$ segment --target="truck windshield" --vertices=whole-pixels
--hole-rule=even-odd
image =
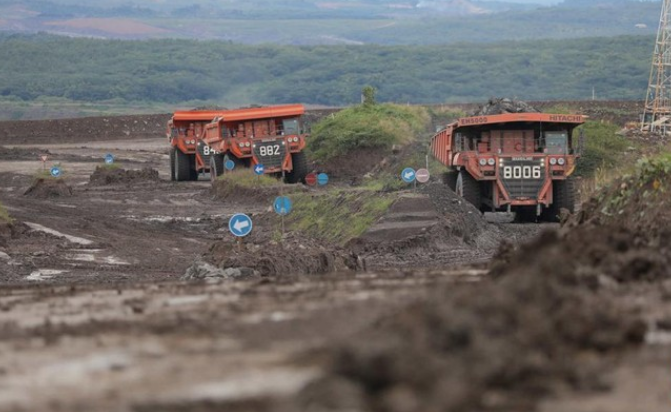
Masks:
[[[568,153],[568,137],[566,132],[547,132],[545,135],[546,144],[546,148],[545,152],[548,154],[564,155]]]
[[[296,119],[285,119],[287,120],[283,120],[283,130],[284,134],[288,135],[299,134],[299,127],[298,120]]]

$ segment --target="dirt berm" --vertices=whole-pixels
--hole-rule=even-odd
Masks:
[[[156,170],[148,167],[140,170],[127,170],[122,168],[118,168],[106,166],[98,166],[90,177],[89,185],[98,186],[117,184],[129,184],[144,181],[159,181],[159,172]]]
[[[666,189],[671,181],[671,158],[641,161],[633,175],[616,181],[588,202],[580,213],[572,217],[561,230],[546,232],[536,240],[519,248],[503,247],[492,265],[491,276],[478,284],[446,287],[375,322],[371,327],[319,354],[326,362],[327,374],[307,387],[293,401],[293,407],[315,410],[408,411],[511,411],[534,410],[539,400],[559,390],[602,391],[609,389],[605,371],[624,350],[641,345],[649,328],[637,306],[621,299],[628,285],[654,282],[659,288],[667,287],[670,278],[671,194]]]

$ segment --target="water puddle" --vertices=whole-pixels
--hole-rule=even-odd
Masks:
[[[64,270],[42,269],[39,270],[33,271],[30,275],[26,277],[26,280],[33,281],[42,281],[54,278],[54,276],[68,272]]]

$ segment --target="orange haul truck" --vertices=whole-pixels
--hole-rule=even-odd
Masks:
[[[228,160],[232,161],[236,167],[253,167],[259,164],[264,165],[264,173],[283,176],[288,183],[302,182],[307,172],[307,160],[304,152],[306,135],[302,131],[301,118],[305,111],[303,105],[289,105],[215,111],[176,111],[168,124],[168,138],[170,142],[171,179],[176,181],[197,180],[200,173],[210,173],[212,181],[225,172],[224,164]]]
[[[576,198],[573,174],[583,146],[582,133],[576,149],[573,144],[572,136],[574,129],[584,123],[586,116],[537,113],[508,113],[462,118],[446,127],[433,136],[431,149],[435,158],[448,167],[446,183],[459,195],[482,211],[514,211],[525,220],[530,217],[546,220],[557,220],[561,208],[574,212]]]

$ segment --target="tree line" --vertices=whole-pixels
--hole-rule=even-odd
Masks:
[[[652,36],[629,36],[564,40],[521,41],[489,44],[459,44],[435,46],[319,46],[241,45],[217,41],[172,40],[128,41],[61,37],[42,34],[32,35],[6,35],[0,35],[0,95],[6,99],[32,100],[42,97],[57,97],[90,102],[113,100],[144,102],[178,103],[188,101],[208,101],[223,104],[267,104],[296,102],[325,105],[344,105],[359,102],[362,87],[369,85],[376,88],[380,102],[429,103],[481,101],[493,95],[515,97],[526,100],[589,99],[594,88],[599,99],[642,99],[646,89],[654,40]]]

